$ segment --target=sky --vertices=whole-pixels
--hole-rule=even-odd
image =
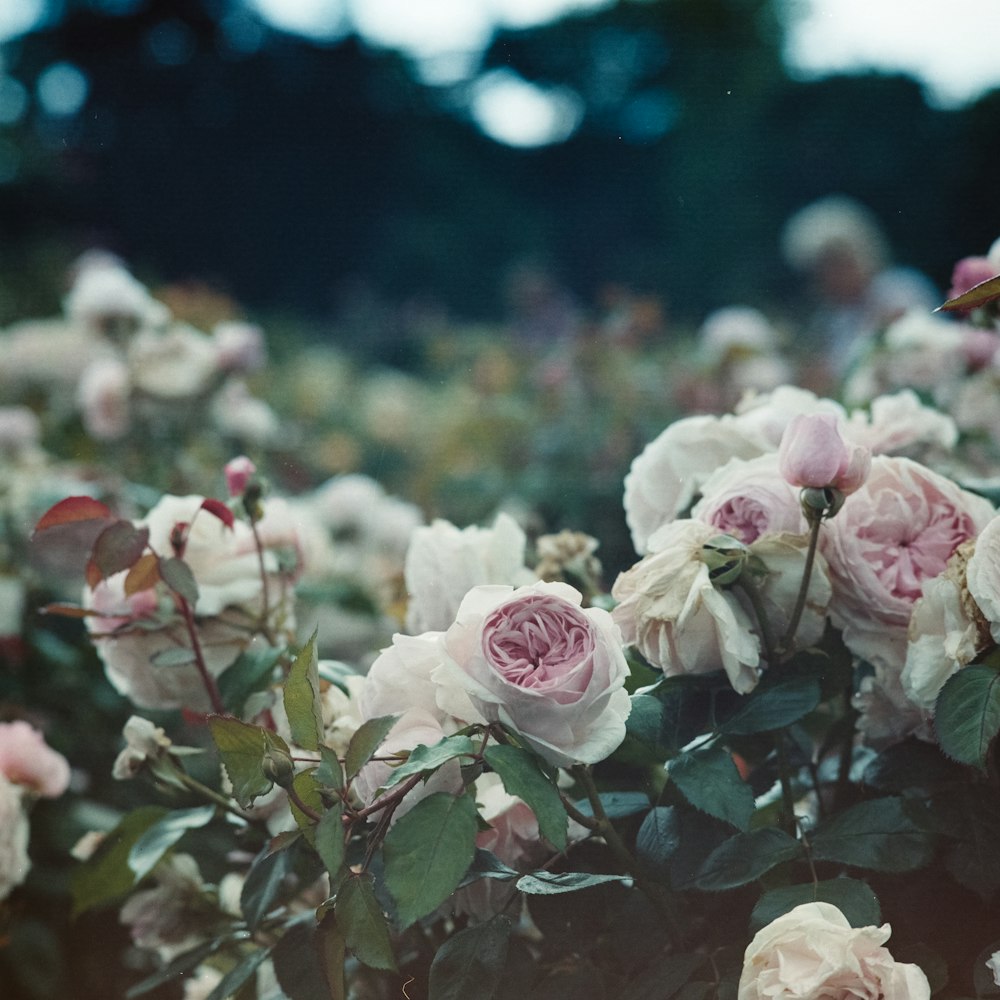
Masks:
[[[427,83],[442,84],[471,80],[468,111],[484,133],[507,145],[529,147],[559,142],[571,135],[582,113],[578,96],[562,88],[542,89],[503,69],[479,75],[479,58],[497,27],[525,28],[545,23],[563,15],[601,9],[612,0],[291,0],[241,0],[247,9],[276,29],[318,38],[335,39],[355,30],[369,45],[400,50],[409,56]],[[907,0],[788,0],[785,58],[792,75],[806,80],[838,72],[877,70],[909,73],[922,82],[929,102],[943,108],[960,107],[1000,83],[1000,60],[996,53],[996,27],[1000,27],[1000,0],[951,0],[945,5]],[[0,41],[31,29],[44,13],[48,0],[0,0]],[[50,83],[50,92],[59,100],[59,82],[72,88],[74,81],[66,74]],[[140,0],[102,0],[108,8],[128,9]]]

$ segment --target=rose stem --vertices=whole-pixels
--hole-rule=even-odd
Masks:
[[[209,697],[214,712],[221,715],[225,714],[225,707],[218,687],[215,680],[207,669],[191,606],[185,597],[175,591],[175,595],[181,610],[192,646],[195,659],[195,664]]]
[[[606,814],[588,765],[575,765],[572,769],[572,773],[584,788],[598,824],[595,831],[602,835],[618,861],[633,878],[635,885],[650,901],[674,938],[679,942],[683,936],[683,932],[676,919],[667,906],[658,887],[652,884],[639,874],[640,866],[626,845]]]
[[[786,632],[778,650],[784,655],[792,645],[806,603],[822,519],[822,512],[807,514],[810,525],[810,535],[803,575],[794,609]]]

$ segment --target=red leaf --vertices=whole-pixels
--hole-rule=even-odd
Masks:
[[[103,579],[103,575],[96,562],[92,559],[88,559],[85,570],[85,578],[88,586],[92,589],[96,588]]]
[[[101,502],[86,496],[73,496],[64,499],[53,506],[44,514],[35,526],[34,533],[53,527],[82,521],[103,520],[111,520],[114,516],[110,508]]]
[[[233,514],[229,507],[221,501],[211,498],[205,498],[200,507],[212,514],[224,523],[230,529],[234,528],[235,519]]]
[[[75,605],[59,603],[51,603],[38,609],[38,614],[47,614],[56,615],[73,618],[82,618],[94,616],[100,616],[99,612]]]

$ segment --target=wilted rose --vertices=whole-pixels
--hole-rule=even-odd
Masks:
[[[580,592],[562,583],[539,583],[517,588],[494,586],[475,587],[463,600],[454,625],[444,634],[444,663],[431,674],[439,686],[439,704],[450,704],[449,688],[461,690],[487,721],[499,721],[511,727],[539,754],[556,766],[598,762],[608,756],[623,741],[630,700],[623,686],[629,671],[622,650],[621,634],[608,613],[598,608],[582,609]]]
[[[828,903],[816,902],[800,905],[773,921],[757,933],[746,950],[738,992],[738,1000],[825,1000],[836,996],[856,1000],[927,1000],[931,994],[925,974],[915,965],[896,962],[884,945],[891,933],[890,926],[853,928],[838,908]]]

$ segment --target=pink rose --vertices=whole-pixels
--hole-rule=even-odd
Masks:
[[[925,975],[916,965],[897,962],[883,945],[891,935],[890,926],[853,928],[838,907],[824,902],[801,904],[773,921],[757,933],[746,950],[738,991],[738,1000],[820,1000],[832,997],[850,997],[856,1000],[929,1000],[930,988]]]
[[[731,535],[745,544],[750,544],[763,535],[782,532],[805,533],[807,528],[797,493],[779,474],[777,459],[773,452],[750,460],[734,459],[711,476],[702,486],[702,498],[692,510],[692,517],[712,525],[720,532]]]
[[[868,449],[846,442],[840,433],[837,416],[823,413],[797,414],[791,421],[783,434],[778,453],[779,468],[782,476],[793,486],[809,488],[832,488],[846,494],[856,491],[864,481],[870,468],[871,456]]]
[[[915,601],[922,595],[924,582],[942,573],[951,555],[961,543],[978,534],[995,513],[990,502],[957,486],[950,480],[907,458],[876,456],[865,485],[848,498],[838,516],[825,524],[820,544],[829,564],[834,591],[829,611],[834,624],[843,630],[844,640],[854,655],[901,670],[905,656],[907,628]]]
[[[485,719],[509,725],[539,754],[556,766],[599,762],[615,750],[624,738],[630,700],[623,686],[628,673],[620,632],[608,613],[597,608],[583,609],[579,592],[562,583],[538,583],[523,587],[481,586],[473,588],[461,603],[455,624],[444,634],[444,662],[431,676],[440,685],[438,704],[451,704],[451,687],[464,693]]]
[[[24,786],[37,795],[50,798],[58,797],[66,791],[70,778],[70,767],[65,757],[48,746],[42,734],[25,721],[17,720],[9,723],[0,723],[0,774],[14,784]]]
[[[950,287],[947,298],[956,298],[997,274],[996,268],[987,257],[975,256],[968,256],[957,261],[953,269]]]

